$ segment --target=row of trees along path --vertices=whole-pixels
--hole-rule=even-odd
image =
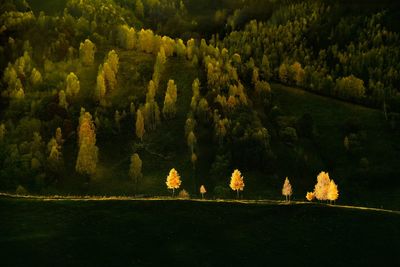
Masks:
[[[321,172],[317,177],[317,182],[312,192],[306,192],[306,198],[308,201],[312,201],[315,199],[322,201],[330,201],[328,202],[333,203],[338,199],[339,195],[338,187],[334,180],[330,178],[328,172]],[[232,174],[229,185],[232,190],[237,192],[236,193],[238,199],[240,196],[240,192],[244,190],[245,185],[244,178],[241,173],[237,168]],[[182,183],[181,178],[177,170],[173,168],[170,171],[168,177],[167,175],[166,184],[168,189],[172,190],[172,196],[174,197],[176,189],[179,189]],[[282,191],[282,195],[285,196],[286,201],[290,202],[291,197],[293,193],[293,190],[288,177],[286,177],[283,186]],[[199,191],[203,199],[207,191],[204,185],[201,185]],[[188,193],[183,189],[179,194],[179,196],[184,197],[189,197]]]

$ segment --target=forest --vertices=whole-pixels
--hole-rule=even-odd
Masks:
[[[183,197],[218,199],[284,199],[305,200],[316,195],[318,200],[326,200],[314,186],[324,175],[326,187],[332,180],[335,191],[340,190],[339,203],[398,209],[400,204],[400,170],[400,5],[395,1],[385,1],[295,0],[55,0],[50,2],[37,0],[4,0],[0,6],[0,157],[0,191],[20,194],[55,195],[135,196],[140,197],[169,196],[176,188]]]

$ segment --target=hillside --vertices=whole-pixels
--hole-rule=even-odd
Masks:
[[[282,186],[287,177],[291,185],[290,196],[295,200],[304,200],[307,192],[314,193],[318,200],[398,210],[400,206],[400,183],[398,179],[400,162],[400,53],[399,2],[389,1],[293,0],[286,1],[234,0],[133,0],[57,0],[50,3],[34,0],[6,0],[0,4],[0,68],[2,72],[0,84],[0,192],[43,195],[98,195],[167,196],[173,192],[166,185],[166,177],[174,167],[182,182],[173,190],[199,198],[199,190],[202,185],[206,188],[208,198],[230,199],[239,194],[242,199],[282,199]],[[229,181],[235,169],[239,169],[243,179],[235,189]],[[322,195],[317,193],[319,187],[326,177]]]

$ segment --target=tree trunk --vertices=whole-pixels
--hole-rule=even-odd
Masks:
[[[239,199],[239,190],[237,190],[237,199]]]
[[[174,197],[174,189],[175,191],[174,187],[173,190],[172,197]]]

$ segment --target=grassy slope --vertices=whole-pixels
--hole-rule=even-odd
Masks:
[[[380,111],[352,104],[313,94],[299,89],[283,86],[279,84],[272,84],[273,91],[281,106],[284,113],[293,116],[299,117],[306,113],[312,114],[318,133],[314,143],[309,144],[309,151],[314,153],[323,160],[325,168],[338,180],[348,199],[353,203],[378,206],[386,204],[396,207],[400,204],[399,192],[396,186],[388,187],[384,185],[398,182],[392,180],[392,173],[397,173],[396,166],[400,166],[399,149],[400,136],[390,131]],[[366,132],[366,140],[362,143],[363,148],[362,155],[368,159],[370,166],[366,172],[360,171],[359,156],[350,156],[346,153],[343,143],[344,136],[343,125],[347,119],[355,119],[360,123],[362,130]],[[369,182],[363,181],[363,175],[369,175]],[[309,179],[310,187],[315,181],[315,177]]]
[[[396,254],[400,243],[400,216],[395,214],[324,207],[316,205],[249,205],[243,204],[176,201],[43,201],[0,198],[0,205],[0,249],[4,266],[137,266],[160,265],[201,266],[216,266],[237,265],[246,266],[308,264],[325,263],[329,265],[378,265],[384,263],[388,265],[398,265],[400,261]]]

